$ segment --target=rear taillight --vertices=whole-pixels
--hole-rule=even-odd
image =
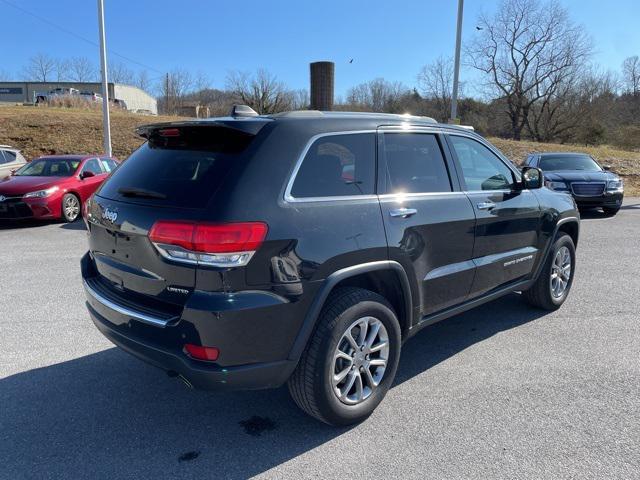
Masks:
[[[160,253],[166,258],[183,263],[200,264],[221,267],[234,267],[246,265],[265,239],[268,229],[267,223],[259,222],[247,222],[220,224],[174,220],[160,220],[155,223],[149,233],[149,237]]]

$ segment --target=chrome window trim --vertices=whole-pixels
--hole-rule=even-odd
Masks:
[[[399,196],[401,199],[408,198],[417,198],[426,197],[454,195],[463,195],[467,192],[461,191],[451,191],[447,192],[427,192],[419,193],[421,192],[403,193],[402,192],[396,193],[390,193],[378,195],[378,199],[383,200],[394,199],[398,199]]]
[[[284,199],[286,203],[304,203],[317,202],[340,201],[368,200],[377,199],[377,195],[371,194],[340,196],[303,197],[294,197],[291,193],[292,188],[303,161],[313,144],[321,138],[329,136],[367,134],[377,134],[376,130],[357,130],[349,131],[327,132],[317,134],[311,137],[305,146],[301,154],[298,158],[285,188]]]
[[[487,148],[510,170],[515,174],[516,178],[520,180],[520,173],[511,162],[506,162],[504,156],[492,145],[480,136],[463,132],[443,130],[440,126],[419,126],[407,124],[409,125],[382,125],[378,129],[326,132],[314,135],[309,139],[297,161],[286,185],[284,196],[285,203],[294,203],[330,202],[341,201],[363,201],[397,199],[398,197],[409,198],[429,197],[441,195],[446,195],[504,193],[512,193],[512,189],[486,190],[464,190],[445,192],[423,192],[371,194],[340,196],[306,197],[295,197],[290,193],[303,161],[310,148],[318,139],[329,136],[363,134],[374,133],[422,133],[452,135],[465,137],[477,141]],[[521,192],[530,191],[526,189]]]

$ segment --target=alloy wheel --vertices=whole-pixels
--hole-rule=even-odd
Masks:
[[[552,296],[557,299],[562,298],[566,291],[571,277],[572,266],[571,261],[571,255],[569,250],[566,246],[562,246],[556,253],[551,270],[550,287]]]
[[[74,195],[69,195],[65,198],[63,207],[64,209],[66,219],[70,221],[74,221],[78,217],[80,210],[80,204],[78,198]]]
[[[331,380],[334,393],[341,402],[350,405],[358,404],[370,397],[383,379],[386,369],[389,356],[389,339],[387,330],[381,321],[374,317],[368,316],[360,318],[351,324],[343,334],[334,352],[333,367],[331,374]]]

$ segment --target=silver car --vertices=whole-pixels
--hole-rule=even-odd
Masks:
[[[26,164],[26,159],[22,155],[19,150],[7,145],[0,145],[0,180],[9,176],[16,170]]]

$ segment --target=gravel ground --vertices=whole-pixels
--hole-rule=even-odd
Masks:
[[[87,243],[82,225],[47,224],[0,227],[0,478],[241,478],[260,476],[267,478],[640,478],[640,259],[640,199],[631,198],[615,218],[591,212],[583,218],[576,279],[569,299],[560,311],[549,314],[529,308],[514,294],[428,328],[404,346],[395,386],[369,421],[349,429],[335,429],[316,422],[297,410],[284,388],[271,391],[216,394],[190,391],[174,379],[116,349],[96,331],[85,312],[78,263]]]

